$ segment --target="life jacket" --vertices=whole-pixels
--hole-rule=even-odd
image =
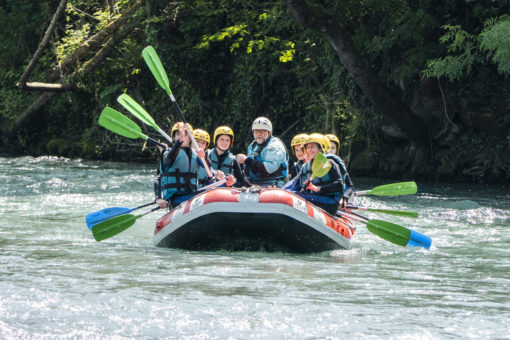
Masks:
[[[327,159],[333,160],[339,167],[340,169],[342,180],[344,184],[344,192],[346,192],[349,187],[348,182],[347,184],[346,178],[348,174],[346,167],[342,159],[338,156],[334,154],[327,153],[323,155],[325,155]]]
[[[276,162],[279,167],[268,175],[270,176],[263,176],[259,173],[253,172],[251,168],[249,168],[248,175],[254,184],[267,185],[271,185],[276,184],[281,187],[286,180],[288,173],[288,163],[289,157],[285,146],[278,137],[271,136],[268,140],[261,145],[254,141],[248,146],[248,157],[252,157],[259,162]]]
[[[207,151],[207,156],[211,162],[212,168],[216,170],[220,170],[226,175],[233,174],[232,161],[237,157],[228,150],[220,156],[217,152],[216,147]]]
[[[209,176],[206,171],[204,166],[200,163],[198,166],[197,179],[198,188],[201,188],[207,184],[208,184],[209,180],[210,180]]]
[[[313,160],[303,165],[299,179],[300,188],[304,188],[307,183],[306,182],[311,178],[312,174],[312,166]],[[314,177],[312,180],[312,184],[319,186],[322,186],[334,182],[329,173],[328,173],[321,177]],[[331,197],[338,201],[341,195],[338,193],[332,192],[334,193],[320,194],[315,195],[319,195]],[[316,193],[305,190],[305,192],[314,194]]]
[[[171,166],[167,166],[163,169],[161,169],[161,184],[163,197],[166,201],[176,194],[179,195],[190,193],[197,190],[198,159],[194,152],[191,152],[191,160],[182,148],[179,151],[175,160]]]
[[[299,174],[302,168],[305,163],[301,160],[297,160],[299,161],[294,162],[292,167],[291,168],[290,172],[291,178],[295,177],[298,173]]]

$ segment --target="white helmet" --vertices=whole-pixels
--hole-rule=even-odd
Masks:
[[[268,118],[264,117],[259,117],[255,119],[252,125],[252,131],[256,129],[260,130],[264,130],[269,131],[272,135],[272,129],[273,131],[272,124]]]

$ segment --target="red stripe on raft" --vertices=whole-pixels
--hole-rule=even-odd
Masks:
[[[215,189],[210,191],[205,194],[206,195],[204,199],[204,205],[209,203],[222,202],[237,203],[238,201],[239,191],[231,189],[225,189],[219,188],[221,189]]]

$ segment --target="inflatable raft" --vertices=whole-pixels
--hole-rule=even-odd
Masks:
[[[194,250],[265,251],[272,252],[276,251],[298,253],[318,252],[336,249],[350,249],[352,237],[355,229],[351,221],[339,217],[335,217],[294,194],[280,189],[262,189],[257,186],[248,189],[218,188],[203,193],[181,204],[158,220],[154,234],[154,242],[156,246]]]

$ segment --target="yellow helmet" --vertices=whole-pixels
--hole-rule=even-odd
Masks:
[[[331,146],[331,141],[325,136],[323,136],[324,140],[324,142],[326,149],[323,151],[326,153],[328,152]]]
[[[309,137],[308,134],[302,133],[293,137],[291,141],[291,148],[294,155],[295,155],[295,149],[294,147],[299,145],[302,146],[304,145],[307,138]]]
[[[209,146],[210,142],[210,136],[207,131],[200,129],[197,129],[193,130],[193,136],[195,139],[199,139],[204,141],[207,142],[207,145],[206,149]]]
[[[338,138],[338,137],[333,134],[326,134],[325,137],[331,142],[335,142],[337,145],[337,155],[340,148],[340,142]]]
[[[234,133],[232,129],[230,127],[226,126],[221,126],[217,128],[216,129],[213,136],[214,143],[216,144],[217,137],[218,137],[221,135],[227,135],[231,136],[231,140],[230,147],[233,145],[234,139]]]
[[[325,139],[323,135],[319,133],[313,133],[309,135],[305,142],[305,145],[311,143],[316,143],[319,145],[320,149],[321,152],[325,152],[327,151],[325,141]]]
[[[171,130],[171,137],[173,137],[175,132],[178,131],[178,127],[179,125],[183,125],[185,123],[181,122],[178,122],[174,124]],[[187,123],[187,124],[189,128],[191,133],[192,132],[193,134],[193,129],[191,125],[192,124]]]

